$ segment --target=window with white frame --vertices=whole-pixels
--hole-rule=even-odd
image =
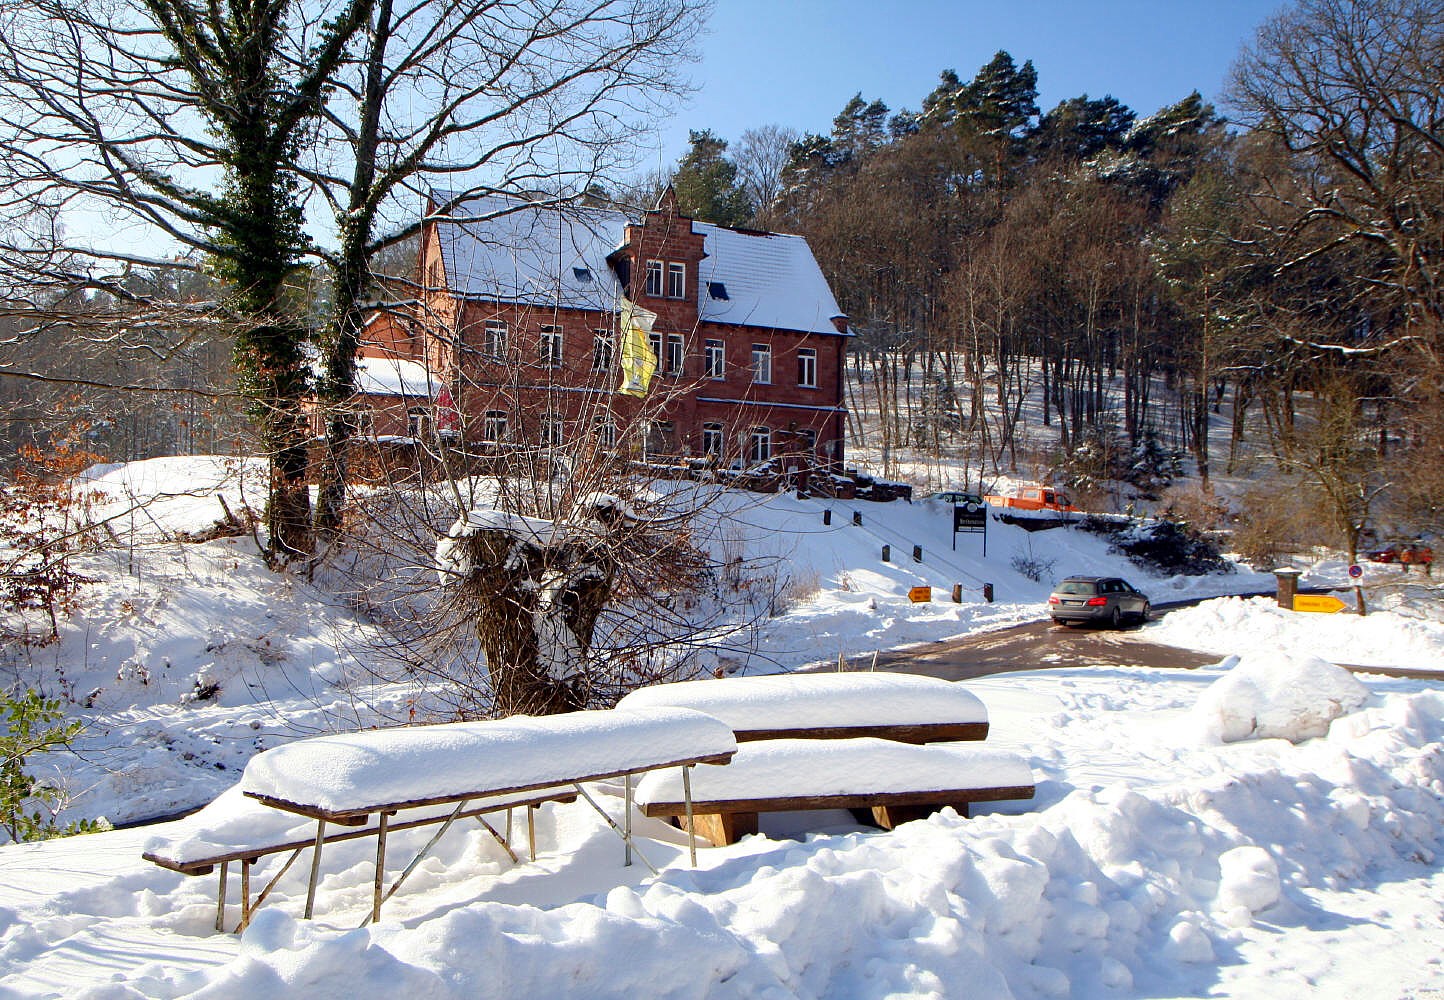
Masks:
[[[666,297],[677,299],[685,298],[686,293],[686,264],[679,262],[667,262]]]
[[[548,414],[543,419],[541,430],[541,444],[548,447],[555,447],[563,444],[565,435],[563,418],[554,414]]]
[[[503,357],[507,348],[508,326],[506,322],[498,320],[486,320],[484,326],[482,350],[484,354],[493,357]]]
[[[771,346],[767,344],[752,344],[752,381],[757,384],[770,384],[772,380],[772,355]]]
[[[707,422],[702,425],[701,449],[703,454],[720,458],[723,452],[724,442],[723,424],[715,422]]]
[[[667,338],[666,370],[668,374],[678,375],[682,374],[684,368],[685,350],[683,335],[671,334]]]
[[[595,329],[594,334],[594,346],[591,366],[593,371],[602,372],[609,371],[613,368],[614,347],[615,343],[613,333],[606,329]]]
[[[725,378],[725,346],[723,341],[718,339],[708,339],[705,343],[705,357],[706,377],[715,380],[721,380]]]
[[[490,442],[502,442],[508,439],[508,415],[506,411],[490,410],[484,413],[482,428],[482,440]]]
[[[421,439],[429,436],[430,419],[427,407],[410,407],[407,413],[407,435],[414,439]]]
[[[611,417],[607,415],[598,415],[593,420],[593,429],[599,446],[608,449],[613,449],[616,445],[616,426]]]
[[[753,464],[765,462],[770,459],[772,445],[770,428],[762,426],[752,428],[749,439],[748,460]]]
[[[659,260],[647,260],[645,267],[645,291],[648,296],[659,297],[663,296],[663,262]]]
[[[649,347],[656,359],[659,369],[663,366],[664,354],[663,350],[664,344],[664,336],[660,333],[649,333],[648,340]]]
[[[803,456],[809,459],[814,459],[816,454],[817,432],[811,428],[798,431],[799,450]]]
[[[817,353],[815,349],[800,349],[797,356],[798,364],[798,385],[802,387],[817,388]]]
[[[545,368],[562,368],[562,342],[563,332],[560,326],[545,325],[541,327],[540,340],[540,365]]]

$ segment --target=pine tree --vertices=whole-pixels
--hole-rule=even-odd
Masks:
[[[745,192],[738,182],[738,168],[725,154],[729,143],[707,130],[689,132],[690,151],[681,158],[673,183],[680,211],[689,217],[726,226],[745,226],[751,219],[753,214]]]

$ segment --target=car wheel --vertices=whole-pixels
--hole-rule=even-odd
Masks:
[[[1121,608],[1115,606],[1112,610],[1110,621],[1111,626],[1115,629],[1121,628],[1122,620],[1122,615]]]
[[[1151,614],[1151,604],[1148,602],[1144,602],[1139,617],[1139,623],[1146,623],[1150,620]]]

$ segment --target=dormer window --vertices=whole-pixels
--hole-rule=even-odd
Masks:
[[[729,296],[724,282],[716,281],[709,281],[707,285],[710,298],[721,301],[729,300]]]
[[[575,280],[579,283],[591,283],[593,279],[589,268],[581,266],[575,266],[572,268]]]

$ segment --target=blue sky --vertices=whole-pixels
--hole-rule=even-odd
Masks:
[[[707,128],[733,142],[745,129],[771,123],[826,134],[833,117],[858,90],[869,100],[880,98],[893,109],[917,109],[943,69],[954,68],[966,81],[1001,48],[1020,63],[1031,58],[1037,70],[1042,109],[1070,96],[1111,94],[1143,116],[1196,90],[1215,99],[1241,46],[1253,38],[1256,28],[1282,5],[1276,0],[874,0],[718,0],[691,77],[698,91],[663,129],[648,167],[672,164],[686,151],[688,130]]]

